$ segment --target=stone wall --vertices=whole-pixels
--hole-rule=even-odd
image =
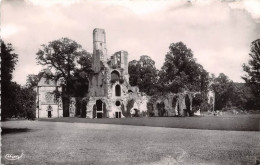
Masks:
[[[152,106],[154,116],[189,116],[193,115],[193,108],[192,104],[193,98],[198,92],[186,92],[182,93],[178,93],[174,94],[175,93],[170,93],[165,95],[159,96],[152,96],[149,101],[149,102]]]

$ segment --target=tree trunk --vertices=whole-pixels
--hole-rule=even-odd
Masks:
[[[62,97],[63,107],[63,117],[69,117],[69,111],[70,97],[66,96],[64,96]]]

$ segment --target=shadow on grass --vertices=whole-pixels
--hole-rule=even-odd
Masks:
[[[9,134],[16,133],[22,133],[32,131],[30,129],[26,128],[6,128],[2,127],[2,130],[1,135]]]
[[[58,122],[79,123],[93,123],[108,124],[129,125],[142,126],[163,127],[174,128],[195,129],[218,130],[222,130],[245,131],[260,131],[260,118],[240,117],[221,117],[209,116],[207,117],[155,117],[133,118],[123,118],[119,119],[113,118],[91,119],[81,118],[66,117],[62,118],[44,119],[38,119],[38,121]]]

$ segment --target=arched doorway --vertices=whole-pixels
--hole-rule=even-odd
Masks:
[[[165,106],[164,102],[159,102],[158,104],[157,102],[157,106],[156,104],[158,111],[158,116],[162,117],[163,115],[164,117],[165,111]]]
[[[101,100],[97,100],[96,103],[96,117],[98,118],[102,118],[103,110],[103,102]]]
[[[121,96],[121,87],[118,83],[115,87],[115,92],[116,96]]]
[[[51,118],[52,116],[52,110],[53,112],[52,106],[49,105],[47,108],[48,114],[48,118]]]
[[[117,118],[121,118],[121,113],[122,112],[119,111],[115,112],[116,119]],[[120,101],[116,101],[115,104],[117,107],[120,107],[121,103]]]

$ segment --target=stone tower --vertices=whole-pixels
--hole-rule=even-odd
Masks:
[[[106,40],[106,36],[105,31],[106,30],[97,28],[93,30],[93,63],[93,69],[95,73],[99,72],[101,68],[101,61],[104,65],[107,60],[107,55]]]
[[[127,51],[118,51],[109,57],[107,53],[106,38],[106,34],[104,29],[95,28],[93,32],[93,57],[92,68],[94,72],[90,77],[88,99],[86,114],[86,118],[118,118],[125,117],[130,115],[130,109],[126,112],[129,101],[134,99],[139,101],[138,104],[142,100],[142,96],[139,97],[140,93],[137,87],[133,87],[129,84],[128,63],[128,55]],[[144,104],[146,107],[146,102]]]

